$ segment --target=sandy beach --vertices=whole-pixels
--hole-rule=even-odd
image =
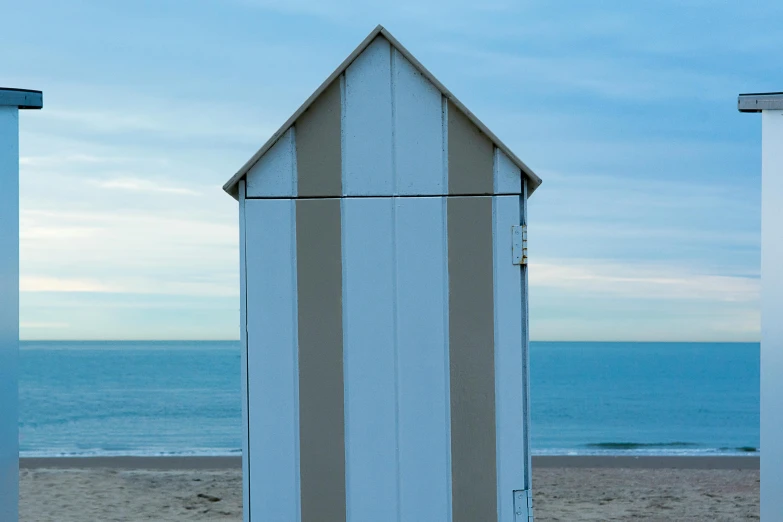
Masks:
[[[587,457],[539,457],[534,459],[535,516],[537,521],[611,521],[634,520],[667,521],[734,521],[759,519],[759,477],[757,457],[717,458],[701,457],[635,458]],[[241,521],[241,472],[238,458],[117,458],[79,459],[22,459],[20,519],[25,522],[148,521]]]

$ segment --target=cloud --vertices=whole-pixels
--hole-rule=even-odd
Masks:
[[[212,139],[229,140],[235,143],[258,142],[260,136],[270,136],[276,129],[271,125],[247,121],[238,107],[222,107],[216,104],[204,105],[191,105],[179,102],[165,103],[161,98],[144,101],[124,100],[124,107],[93,109],[81,108],[70,103],[67,108],[50,108],[45,112],[40,125],[56,128],[69,127],[71,132],[96,134],[104,138],[108,135],[119,135],[134,134],[138,136],[155,135],[179,141],[189,139]]]
[[[161,185],[150,180],[134,178],[119,178],[103,181],[93,181],[94,184],[102,188],[108,189],[141,192],[146,192],[167,194],[188,195],[197,195],[201,194],[197,191],[183,187],[176,187]]]
[[[20,329],[46,330],[49,329],[66,329],[70,327],[70,324],[66,322],[52,322],[30,321],[24,321],[20,322]]]
[[[590,94],[607,99],[638,102],[646,102],[679,99],[692,100],[695,92],[699,94],[701,100],[725,100],[728,92],[735,92],[744,79],[740,76],[727,73],[717,73],[670,64],[648,63],[643,66],[621,56],[609,56],[551,55],[531,52],[526,53],[481,49],[463,44],[440,44],[435,49],[445,55],[452,55],[463,63],[463,71],[483,79],[499,77],[510,83],[525,83],[525,89],[548,95],[570,93],[585,97]]]
[[[239,297],[239,289],[235,285],[225,284],[209,281],[183,281],[159,279],[153,275],[145,277],[133,276],[120,276],[103,281],[97,280],[50,277],[42,276],[21,276],[20,281],[20,291],[26,293],[38,292],[77,293],[139,294],[150,295],[199,296],[226,297]]]
[[[96,281],[42,276],[20,276],[20,292],[107,292],[112,291],[109,286]]]
[[[130,160],[130,158],[114,157],[78,153],[76,154],[50,155],[42,156],[21,156],[19,161],[22,168],[30,167],[35,168],[56,167],[61,168],[67,165],[75,165],[79,166],[90,165],[102,165],[114,163],[122,163]]]
[[[483,2],[476,2],[469,0],[433,0],[423,4],[420,0],[402,0],[392,3],[381,1],[355,0],[338,0],[326,3],[315,0],[234,0],[239,4],[272,12],[311,16],[337,23],[354,23],[370,19],[395,20],[413,22],[427,20],[433,24],[442,25],[445,19],[462,19],[470,13],[483,13],[494,16],[511,11],[517,11],[518,3],[511,0],[491,0]]]
[[[600,297],[611,297],[617,299],[683,301],[696,302],[700,301],[734,303],[750,303],[758,307],[760,295],[760,281],[758,277],[727,276],[700,273],[676,267],[669,263],[650,265],[623,263],[616,260],[570,259],[566,260],[543,260],[530,263],[530,286],[538,290],[557,289],[576,295]]]
[[[238,295],[238,232],[234,219],[208,220],[191,211],[189,216],[154,214],[140,212],[23,210],[21,214],[21,272],[24,292],[84,292],[222,296]]]

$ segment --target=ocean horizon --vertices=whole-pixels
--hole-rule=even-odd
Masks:
[[[531,370],[532,446],[534,455],[711,455],[759,455],[759,343],[555,342],[531,342]],[[26,457],[89,456],[228,456],[241,454],[240,341],[21,341],[20,358],[20,455]]]

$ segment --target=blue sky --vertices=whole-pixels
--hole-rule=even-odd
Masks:
[[[7,4],[0,57],[0,85],[44,90],[44,111],[25,111],[21,120],[21,334],[26,339],[226,339],[238,338],[238,240],[236,203],[219,188],[291,114],[377,23],[382,23],[545,181],[530,204],[531,329],[534,340],[662,340],[757,341],[759,336],[760,119],[736,112],[737,93],[783,90],[779,59],[783,4],[769,1],[751,8],[739,2],[689,1],[524,2],[505,0],[397,0],[393,2],[294,0],[37,1]]]

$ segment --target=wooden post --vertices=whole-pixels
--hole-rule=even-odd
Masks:
[[[23,91],[0,88],[0,520],[11,522],[18,520],[18,355],[19,333],[19,117],[19,108],[41,108],[41,93],[37,91]]]
[[[760,486],[761,500],[760,511],[762,520],[779,520],[783,509],[783,405],[783,287],[783,240],[783,153],[783,93],[739,95],[738,107],[741,112],[762,112],[762,219],[761,230],[761,335],[760,410],[761,482]]]

